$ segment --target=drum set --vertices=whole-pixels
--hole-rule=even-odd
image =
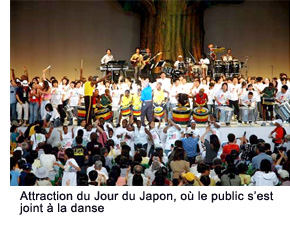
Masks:
[[[213,72],[214,76],[221,75],[226,75],[227,77],[231,77],[234,75],[240,74],[240,69],[243,67],[241,62],[237,59],[235,59],[228,61],[216,60],[214,61]]]

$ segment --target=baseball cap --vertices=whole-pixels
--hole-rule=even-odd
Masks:
[[[23,80],[22,85],[23,86],[28,86],[28,84],[27,80]]]
[[[191,128],[188,128],[185,133],[187,134],[191,134],[192,136],[193,132]]]
[[[290,178],[289,177],[289,172],[286,170],[278,170],[278,173],[282,179]]]
[[[274,124],[277,123],[281,126],[283,122],[282,121],[281,119],[276,119],[278,120],[274,120]]]
[[[29,163],[27,163],[22,166],[23,170],[28,170],[32,168],[31,164]]]

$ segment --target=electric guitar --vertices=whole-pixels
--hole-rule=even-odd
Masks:
[[[161,52],[157,53],[156,55],[149,59],[149,57],[147,60],[143,61],[141,66],[141,70],[149,63],[163,53]]]

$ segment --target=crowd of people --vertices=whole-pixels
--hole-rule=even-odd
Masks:
[[[210,77],[189,79],[182,75],[173,79],[163,73],[151,84],[147,78],[135,80],[120,77],[118,82],[112,82],[108,75],[100,79],[91,77],[87,80],[81,76],[79,81],[71,81],[65,76],[60,82],[52,76],[49,80],[44,69],[42,78],[36,77],[29,81],[28,71],[24,67],[24,75],[17,79],[12,69],[11,71],[10,100],[10,116],[11,120],[10,137],[10,186],[42,186],[46,185],[79,186],[133,186],[194,185],[198,186],[279,185],[290,185],[289,177],[290,167],[290,136],[282,126],[288,120],[283,120],[276,111],[279,104],[289,101],[290,97],[289,90],[290,82],[286,74],[281,74],[279,79],[274,78],[271,82],[267,78],[257,77],[245,78],[238,76],[226,79],[222,74],[214,79]],[[215,113],[216,107],[222,105],[234,108],[236,121],[240,122],[239,107],[254,107],[256,116],[255,123],[260,119],[265,126],[268,119],[275,127],[270,134],[274,146],[255,135],[248,137],[236,138],[234,133],[228,133],[228,142],[222,143],[220,137],[222,125]],[[171,110],[177,106],[186,106],[190,108],[201,106],[208,109],[210,116],[204,133],[200,132],[194,119],[187,124],[181,125],[174,121]],[[155,117],[153,109],[155,105],[162,106],[165,117]],[[110,119],[100,115],[100,111],[112,111],[113,115]],[[274,99],[274,105],[265,104],[263,98]],[[182,104],[180,95],[187,95],[186,103]],[[86,112],[84,118],[78,114],[81,108]],[[133,112],[136,112],[139,107],[139,112],[135,117]]]

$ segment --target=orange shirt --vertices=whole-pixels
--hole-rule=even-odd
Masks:
[[[280,140],[275,140],[274,143],[279,144],[281,144],[282,140],[284,136],[284,131],[283,127],[280,126],[276,128],[275,127],[274,132],[276,132],[276,137],[274,137]]]
[[[224,162],[225,162],[226,156],[230,154],[232,150],[236,150],[239,151],[239,146],[237,144],[229,143],[227,144],[223,147],[223,152],[220,157],[221,157],[221,161]]]

